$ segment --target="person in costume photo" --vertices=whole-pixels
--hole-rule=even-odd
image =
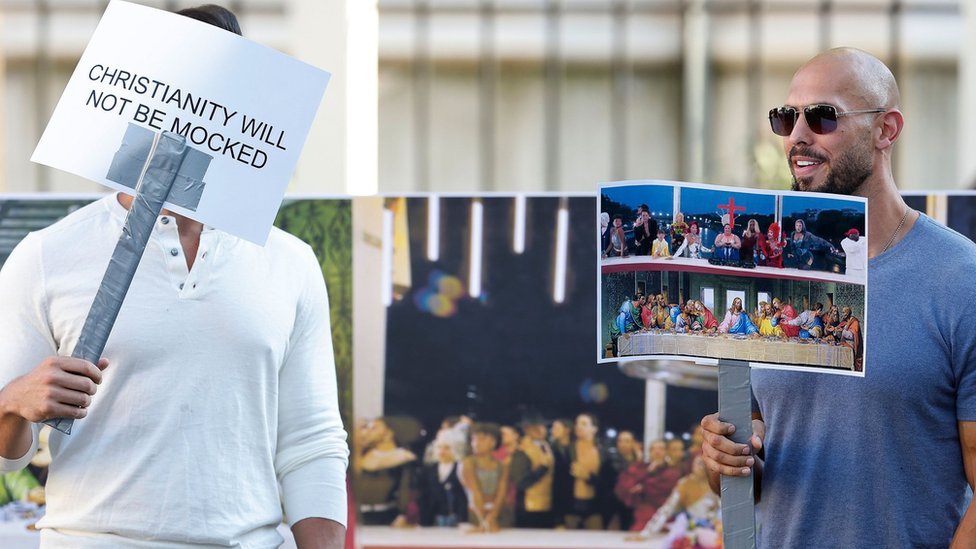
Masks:
[[[845,233],[845,237],[841,242],[841,246],[845,254],[845,258],[846,274],[862,278],[865,276],[865,267],[867,260],[867,249],[866,240],[861,237],[857,228],[851,228]]]
[[[704,246],[701,242],[701,237],[699,233],[699,226],[697,222],[693,221],[688,228],[681,240],[681,244],[675,250],[672,257],[686,257],[696,259],[702,259],[702,252],[712,252],[712,250]]]
[[[674,220],[670,227],[671,245],[671,249],[679,249],[684,242],[685,236],[689,229],[689,225],[685,221],[683,213],[677,212],[674,216]]]
[[[657,232],[657,237],[652,244],[651,256],[655,258],[663,258],[671,256],[668,243],[665,239],[664,230],[660,229]]]
[[[791,266],[804,270],[809,270],[813,267],[814,258],[812,250],[815,248],[827,248],[834,252],[834,248],[829,242],[807,230],[805,221],[798,218],[795,222],[795,229],[788,240],[789,248],[788,248],[791,261]]]
[[[726,223],[723,227],[723,232],[716,236],[714,243],[715,251],[713,257],[726,262],[735,262],[739,261],[739,250],[741,246],[741,239],[732,232],[732,226]]]
[[[622,225],[623,219],[620,215],[613,216],[612,224],[609,228],[603,252],[603,257],[626,257],[628,253],[626,238]]]
[[[783,255],[786,244],[785,240],[782,239],[779,225],[774,222],[769,225],[765,239],[760,245],[760,265],[770,267],[783,268]]]
[[[747,226],[741,237],[740,258],[744,263],[748,262],[757,263],[756,260],[765,242],[765,237],[759,227],[757,219],[749,219]]]
[[[652,242],[659,231],[657,221],[650,217],[648,204],[641,204],[638,208],[638,216],[633,224],[634,243],[636,248],[635,255],[644,256],[651,254]]]

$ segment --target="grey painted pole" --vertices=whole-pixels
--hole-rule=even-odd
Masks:
[[[724,534],[724,548],[729,549],[754,549],[756,528],[755,517],[754,482],[754,472],[747,477],[733,477],[721,475],[721,509]],[[750,368],[747,362],[733,360],[719,359],[719,415],[722,421],[732,423],[735,427],[735,432],[730,438],[737,443],[749,444],[752,436],[752,409]]]
[[[82,358],[96,365],[101,356],[153,229],[182,163],[187,150],[184,137],[166,131],[161,135],[155,148],[150,154],[147,167],[141,181],[136,187],[137,191],[126,219],[119,239],[87,317],[72,357]],[[65,434],[70,434],[73,424],[73,418],[54,418],[44,422]]]

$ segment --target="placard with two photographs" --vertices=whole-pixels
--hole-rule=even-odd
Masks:
[[[598,361],[605,362],[635,359],[685,360],[714,365],[718,359],[743,360],[760,367],[863,376],[867,301],[867,202],[863,198],[814,193],[761,190],[665,181],[627,181],[601,185],[597,216],[600,220],[598,231]]]

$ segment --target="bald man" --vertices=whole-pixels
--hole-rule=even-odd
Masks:
[[[976,273],[976,244],[908,207],[899,194],[892,175],[891,154],[904,125],[896,82],[885,64],[860,49],[838,48],[815,56],[794,74],[785,105],[769,111],[771,127],[781,137],[797,190],[855,195],[868,198],[869,319],[864,378],[767,370],[753,370],[754,418],[751,445],[735,444],[727,437],[735,428],[712,414],[701,420],[705,433],[703,453],[713,490],[718,488],[720,475],[743,476],[755,469],[759,547],[976,547],[976,512],[969,505],[967,491],[976,476],[976,308],[976,278],[961,273]],[[929,322],[919,325],[916,311],[902,305],[905,288],[925,298]],[[962,252],[937,263],[920,264],[919,259],[930,249],[958,249]],[[910,337],[891,337],[891,327],[913,326]]]

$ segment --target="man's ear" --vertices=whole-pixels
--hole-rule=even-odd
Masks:
[[[891,148],[896,140],[900,137],[901,132],[904,126],[904,118],[901,112],[896,109],[892,109],[880,116],[880,122],[877,128],[879,130],[876,135],[875,144],[877,148],[882,150]]]

